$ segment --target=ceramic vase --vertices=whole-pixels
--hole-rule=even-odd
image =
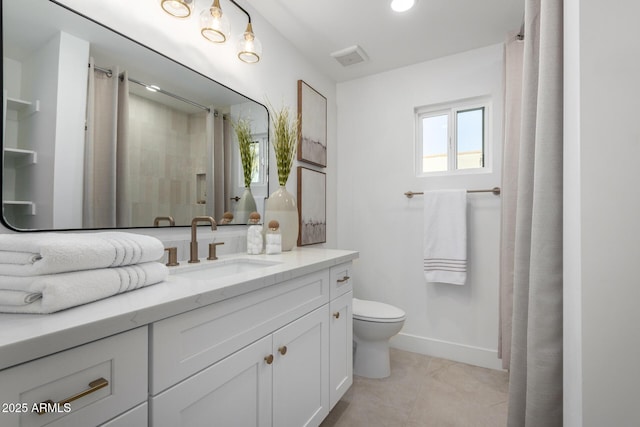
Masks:
[[[241,197],[236,204],[235,208],[234,217],[234,224],[247,224],[249,219],[249,215],[253,212],[257,211],[256,203],[253,195],[250,188],[246,187]]]
[[[295,197],[282,185],[277,190],[272,193],[265,203],[265,216],[263,224],[268,225],[270,221],[277,220],[280,226],[282,251],[291,251],[297,241],[299,228],[298,211]]]

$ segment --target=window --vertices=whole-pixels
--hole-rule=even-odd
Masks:
[[[266,183],[266,177],[267,171],[265,165],[265,157],[268,152],[268,140],[266,134],[259,134],[257,135],[253,135],[253,140],[251,146],[251,150],[256,154],[254,163],[252,166],[252,174],[251,183],[259,185]],[[244,183],[244,176],[240,158],[238,155],[239,168],[238,166],[239,174],[239,182]]]
[[[483,98],[433,106],[416,108],[416,170],[418,175],[425,175],[435,173],[446,173],[463,170],[475,170],[487,168],[488,136],[487,127],[489,112],[489,98]]]

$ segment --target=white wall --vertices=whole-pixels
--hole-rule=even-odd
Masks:
[[[640,122],[637,117],[640,106],[640,46],[640,28],[635,21],[640,12],[640,4],[635,0],[626,0],[610,3],[570,0],[565,10],[565,28],[568,33],[565,71],[569,84],[565,90],[565,143],[568,154],[576,156],[565,161],[570,165],[565,170],[565,193],[578,192],[566,196],[565,243],[565,359],[565,426],[638,426],[638,385],[640,381],[640,335],[637,330],[640,323],[640,281],[637,266],[640,255],[640,231],[637,220],[640,209],[640,193],[637,189],[640,178]]]
[[[30,117],[29,126],[24,128],[25,142],[25,148],[34,149],[37,153],[38,163],[31,168],[32,200],[36,207],[36,215],[27,217],[26,228],[49,228],[53,226],[54,162],[56,122],[56,112],[58,92],[58,68],[60,43],[60,34],[57,34],[22,63],[22,81],[21,96],[27,100],[40,100],[40,111]]]
[[[60,38],[58,70],[55,142],[55,165],[53,179],[53,227],[62,229],[79,227],[82,223],[83,192],[84,150],[88,69],[87,65],[89,58],[89,43],[85,40],[80,39],[61,31]]]
[[[199,34],[197,19],[199,12],[190,20],[174,19],[162,11],[157,1],[143,1],[113,0],[106,2],[89,2],[85,0],[62,0],[60,2],[178,61],[259,102],[266,103],[267,99],[276,109],[283,105],[289,106],[295,113],[297,104],[297,79],[303,79],[328,99],[328,167],[322,170],[327,173],[327,247],[333,247],[336,243],[336,206],[335,195],[337,190],[335,174],[336,162],[336,119],[335,82],[319,72],[284,38],[248,5],[243,5],[251,14],[254,31],[263,43],[263,58],[259,63],[251,65],[236,60],[235,43],[218,46],[207,41]],[[246,25],[246,17],[230,5],[225,8],[231,18],[233,39],[243,31]],[[277,186],[277,176],[274,157],[271,152],[270,184],[273,191]],[[295,168],[286,186],[292,194],[297,193]],[[156,230],[149,229],[147,233],[154,234]],[[188,230],[184,229],[184,234],[188,239]]]
[[[391,342],[396,347],[494,368],[500,367],[497,357],[498,309],[498,263],[500,199],[489,193],[471,194],[468,199],[469,261],[468,283],[464,286],[425,283],[422,271],[422,198],[418,196],[410,200],[402,194],[408,190],[418,191],[449,188],[484,189],[500,185],[503,102],[503,45],[496,45],[464,53],[338,84],[338,246],[360,251],[360,259],[355,265],[355,296],[382,301],[406,309],[407,318],[403,332]],[[445,177],[416,178],[414,171],[414,108],[422,106],[490,94],[492,101],[491,141],[493,145],[491,173]]]

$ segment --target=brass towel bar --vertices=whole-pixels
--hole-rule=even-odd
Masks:
[[[467,193],[480,193],[489,192],[495,195],[500,195],[501,191],[500,187],[495,187],[491,189],[471,190],[467,190]],[[415,195],[422,195],[425,193],[423,192],[418,192],[408,191],[403,194],[408,198],[412,198]]]

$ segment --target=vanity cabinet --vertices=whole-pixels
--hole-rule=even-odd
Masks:
[[[154,323],[151,328],[151,422],[153,426],[196,426],[210,421],[220,426],[295,427],[319,425],[352,382],[351,284],[347,272],[350,262],[271,286]]]
[[[106,427],[147,426],[162,427],[214,425],[220,427],[317,427],[352,383],[352,290],[349,272],[352,263],[348,262],[287,279],[287,272],[259,279],[262,283],[239,282],[219,291],[236,295],[208,302],[206,293],[197,296],[198,308],[149,322],[142,326],[1,370],[0,375],[0,403],[28,404],[27,412],[12,407],[0,413],[0,425],[9,427],[38,426],[101,426]],[[32,404],[42,402],[60,403],[71,399],[68,409],[62,403],[57,411],[40,415],[32,410]],[[171,286],[188,285],[185,281],[175,281]],[[243,286],[252,286],[250,291],[243,290]]]
[[[195,427],[203,425],[257,427],[277,426],[286,427],[319,425],[328,413],[328,307],[325,305],[236,352],[157,396],[151,399],[152,426],[157,427]]]
[[[147,401],[147,327],[141,327],[134,330],[122,333],[10,368],[0,371],[0,401],[4,406],[0,413],[0,424],[4,427],[50,426],[71,427],[97,426],[106,422]],[[39,402],[50,402],[49,411],[39,414]]]

